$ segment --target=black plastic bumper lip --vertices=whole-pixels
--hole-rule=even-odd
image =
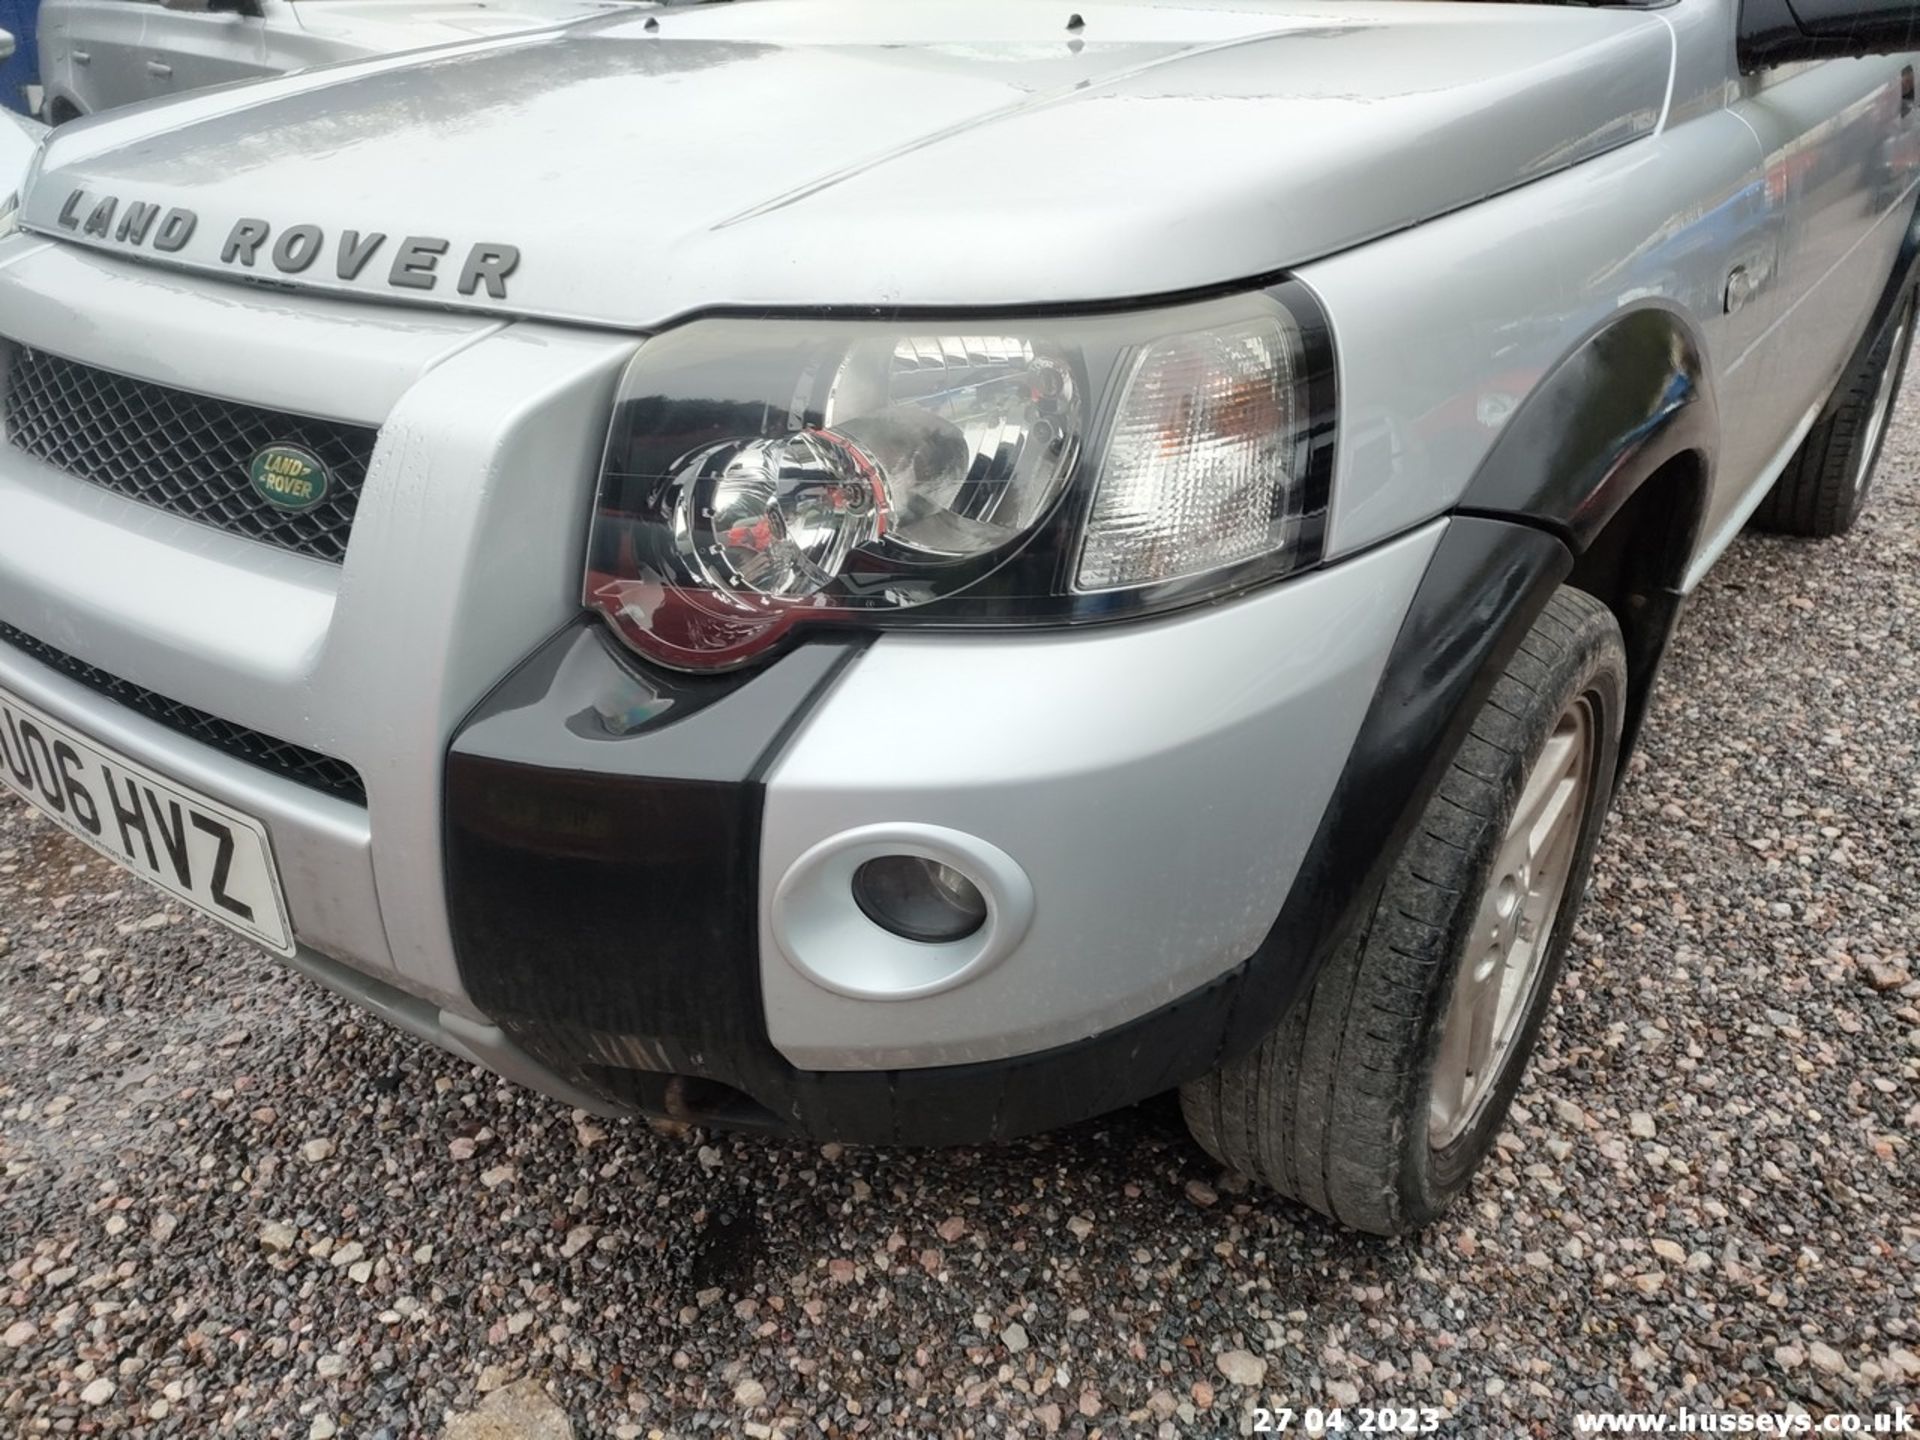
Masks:
[[[453,741],[446,773],[446,847],[455,943],[471,998],[524,1049],[577,1082],[625,1104],[863,1143],[946,1144],[1015,1137],[1087,1119],[1170,1088],[1255,1043],[1307,986],[1378,886],[1501,666],[1572,563],[1569,549],[1549,532],[1493,519],[1455,518],[1430,563],[1298,879],[1266,941],[1235,971],[1138,1020],[1077,1043],[1005,1061],[923,1069],[817,1073],[793,1068],[769,1042],[760,998],[757,864],[763,776],[789,735],[858,650],[858,641],[812,642],[751,676],[693,683],[697,694],[663,694],[680,682],[635,667],[591,624],[559,634],[492,694]]]
[[[487,699],[453,742],[446,769],[446,847],[454,941],[464,983],[473,1001],[533,1053],[560,1068],[689,1075],[723,1083],[766,1102],[785,1068],[765,1035],[758,971],[757,864],[763,762],[858,647],[849,642],[808,645],[751,675],[694,681],[643,670],[622,657],[597,623],[583,623],[550,640]]]

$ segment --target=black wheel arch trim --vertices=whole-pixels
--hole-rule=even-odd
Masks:
[[[1510,418],[1456,506],[1458,513],[1516,520],[1553,529],[1577,555],[1587,550],[1643,484],[1681,455],[1699,455],[1709,476],[1719,437],[1718,405],[1705,352],[1686,314],[1668,304],[1649,302],[1613,315],[1573,348],[1533,389]],[[1702,514],[1694,513],[1683,543],[1681,565],[1695,543]]]
[[[1218,1060],[1251,1050],[1311,986],[1333,951],[1362,921],[1507,661],[1573,565],[1573,554],[1561,537],[1536,526],[1493,517],[1457,516],[1451,520],[1410,605],[1365,718],[1301,868],[1267,938],[1247,963]]]
[[[1688,316],[1672,304],[1652,299],[1610,316],[1578,344],[1536,385],[1503,430],[1462,496],[1457,511],[1542,526],[1563,539],[1576,558],[1572,581],[1610,605],[1620,623],[1628,655],[1630,688],[1618,775],[1623,778],[1649,709],[1660,666],[1685,601],[1682,585],[1705,523],[1720,432],[1718,403],[1706,351]],[[1630,533],[1612,533],[1617,521],[1631,527]]]
[[[1560,584],[1574,579],[1630,505],[1658,505],[1659,545],[1648,547],[1607,600],[1623,623],[1632,689],[1620,751],[1622,776],[1684,597],[1680,587],[1703,523],[1719,433],[1718,405],[1706,352],[1688,316],[1671,304],[1652,300],[1611,315],[1585,337],[1527,394],[1469,483],[1413,602],[1332,803],[1271,936],[1250,964],[1223,1053],[1249,1051],[1305,989],[1370,906],[1505,664]],[[1282,945],[1296,952],[1293,965],[1262,964]],[[1686,488],[1671,494],[1648,492],[1649,484]]]

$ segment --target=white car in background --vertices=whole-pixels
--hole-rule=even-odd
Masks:
[[[113,107],[180,94],[213,85],[268,76],[312,66],[533,29],[619,7],[623,0],[464,0],[418,4],[418,0],[45,0],[39,19],[40,72],[44,89],[41,117],[54,124]]]

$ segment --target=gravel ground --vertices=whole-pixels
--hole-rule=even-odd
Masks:
[[[1220,1173],[1186,1137],[1168,1100],[1028,1144],[943,1154],[844,1150],[590,1122],[396,1034],[172,910],[9,802],[0,808],[0,1433],[313,1436],[430,1436],[514,1379],[542,1386],[584,1436],[903,1433],[1244,1434],[1257,1402],[1440,1406],[1449,1435],[1564,1435],[1576,1408],[1878,1409],[1920,1404],[1920,985],[1910,979],[1920,922],[1920,425],[1896,432],[1876,506],[1852,538],[1819,547],[1748,536],[1721,566],[1686,619],[1645,747],[1609,830],[1560,1004],[1497,1155],[1456,1217],[1405,1244],[1358,1239]]]

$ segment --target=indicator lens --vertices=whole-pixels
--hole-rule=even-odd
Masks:
[[[1277,322],[1263,321],[1166,338],[1147,348],[1130,378],[1110,437],[1075,583],[1082,592],[1135,587],[1208,572],[1286,547],[1300,514],[1304,487],[1297,483],[1300,447],[1291,338]]]

